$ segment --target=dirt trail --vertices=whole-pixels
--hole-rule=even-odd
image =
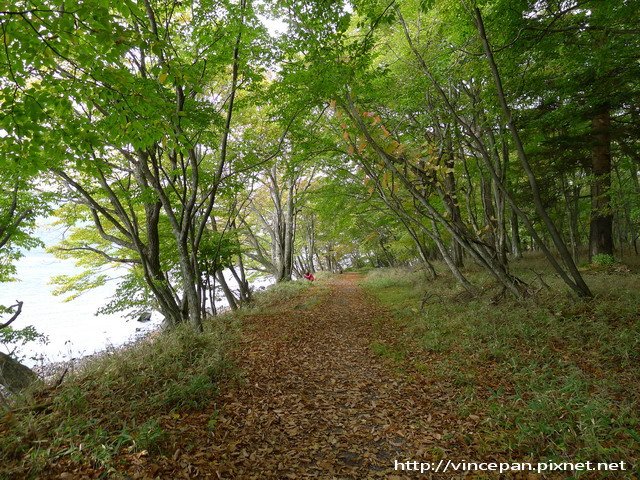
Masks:
[[[440,457],[460,459],[460,435],[450,429],[454,419],[441,407],[451,401],[446,393],[436,391],[417,377],[402,372],[389,361],[372,352],[371,343],[378,340],[393,341],[394,329],[388,314],[367,297],[357,283],[359,276],[345,273],[324,284],[314,284],[304,298],[295,299],[276,315],[254,317],[247,322],[238,358],[247,381],[221,394],[217,407],[219,412],[213,433],[200,430],[205,417],[191,419],[192,427],[183,431],[185,444],[196,442],[197,450],[184,455],[178,449],[173,458],[159,459],[150,473],[161,478],[235,478],[239,479],[330,478],[426,478],[416,473],[394,471],[394,460],[436,460]],[[456,478],[449,473],[443,478]]]

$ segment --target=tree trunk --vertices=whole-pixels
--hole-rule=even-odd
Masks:
[[[591,188],[591,208],[589,250],[590,258],[599,254],[613,255],[613,216],[610,203],[611,175],[611,142],[610,125],[611,121],[609,108],[605,106],[595,116],[592,121],[592,132],[594,143],[592,153],[592,172],[593,178]]]
[[[314,260],[315,244],[315,222],[313,212],[307,225],[307,249],[306,254],[308,267],[310,272],[315,272]]]
[[[191,262],[186,242],[178,242],[178,250],[179,260],[182,276],[182,286],[184,290],[183,294],[187,304],[187,308],[188,318],[194,329],[199,332],[203,331],[202,319],[200,307],[200,301],[196,285],[197,279],[193,264]]]
[[[447,170],[444,180],[445,194],[445,204],[450,214],[452,223],[457,224],[462,224],[462,217],[458,201],[457,192],[457,188],[454,174],[455,160],[453,145],[451,135],[448,130],[445,138],[447,153],[445,163]],[[458,268],[463,268],[463,252],[461,244],[454,239],[452,239],[452,246],[453,261]]]
[[[565,201],[565,207],[567,212],[569,223],[569,237],[574,261],[577,262],[579,258],[580,238],[578,228],[580,185],[571,185],[563,176],[563,190]]]
[[[506,200],[495,179],[492,178],[495,205],[496,209],[497,233],[497,241],[496,246],[500,260],[503,265],[507,266],[508,262],[507,254],[508,250],[508,238],[506,224]],[[496,169],[500,171],[500,179],[503,184],[507,185],[507,175],[509,160],[509,148],[505,133],[501,128],[502,148],[502,163],[496,146]]]
[[[482,176],[480,185],[481,187],[481,194],[484,216],[484,226],[486,230],[486,234],[484,235],[484,239],[489,246],[496,250],[496,258],[498,258],[496,246],[497,245],[496,234],[497,227],[496,222],[496,215],[493,200],[492,184],[491,180]]]
[[[477,296],[478,292],[477,288],[467,280],[453,260],[450,256],[441,239],[441,237],[435,221],[431,220],[432,230],[431,229],[432,235],[431,237],[439,250],[444,261],[452,273],[454,277],[463,288],[472,295]]]
[[[246,277],[246,273],[242,257],[242,253],[238,253],[238,262],[239,282],[239,286],[241,294],[243,301],[248,302],[252,300],[251,288],[249,283]],[[233,269],[232,272],[235,277],[235,269]]]
[[[422,241],[421,242],[419,238],[417,233],[402,216],[398,216],[398,217],[412,238],[424,265],[429,271],[433,279],[437,278],[437,273],[433,265],[430,261],[428,252],[426,247]]]
[[[238,308],[236,299],[228,285],[222,271],[216,272],[216,277],[223,291],[231,309],[232,310],[237,310]]]
[[[474,7],[475,20],[479,36],[494,80],[501,109],[505,117],[508,129],[513,139],[519,159],[530,185],[535,208],[551,237],[561,259],[567,271],[560,266],[550,253],[545,252],[547,257],[563,280],[581,297],[593,297],[592,293],[582,277],[569,251],[556,226],[545,209],[540,193],[538,182],[533,172],[519,132],[513,119],[511,110],[507,102],[501,79],[485,29],[481,13],[479,7]]]
[[[284,266],[283,279],[285,281],[292,281],[293,260],[295,229],[295,212],[294,205],[295,181],[291,180],[288,193],[284,226],[284,248],[282,261]]]
[[[519,233],[518,217],[515,211],[511,210],[511,221],[510,219],[512,235],[511,241],[512,251],[513,256],[518,259],[522,258],[522,250],[521,241]]]

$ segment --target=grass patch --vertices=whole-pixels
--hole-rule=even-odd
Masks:
[[[73,464],[98,469],[108,476],[113,473],[115,457],[122,452],[133,453],[145,451],[150,454],[161,453],[171,439],[164,425],[181,412],[204,409],[215,399],[220,381],[236,374],[226,354],[237,335],[238,323],[233,315],[224,315],[205,323],[205,333],[197,334],[187,325],[140,342],[124,350],[95,359],[56,389],[45,387],[35,392],[14,409],[6,412],[0,426],[0,478],[37,478],[41,472],[55,464]]]
[[[380,341],[375,341],[370,344],[370,348],[373,353],[383,358],[385,358],[397,363],[404,361],[406,353],[394,346],[392,346]]]
[[[571,461],[623,461],[640,465],[640,388],[637,380],[640,373],[640,299],[637,273],[591,272],[586,279],[597,297],[590,301],[579,300],[566,293],[568,289],[546,269],[545,280],[551,287],[523,301],[506,299],[496,305],[491,299],[496,293],[491,279],[475,268],[467,269],[468,277],[485,291],[479,298],[469,299],[440,265],[441,275],[435,280],[428,280],[424,272],[393,269],[376,270],[369,273],[362,284],[394,313],[405,334],[414,370],[455,390],[461,415],[475,413],[483,419],[475,446],[481,453],[519,460],[526,458]],[[538,258],[513,263],[513,272],[532,284],[537,280],[530,269],[542,270]],[[377,345],[378,350],[385,356],[385,348]]]
[[[260,313],[267,313],[279,309],[282,305],[299,296],[311,286],[311,282],[299,280],[300,281],[293,281],[277,283],[269,286],[266,290],[260,292],[255,296],[254,300],[243,313],[251,314]]]

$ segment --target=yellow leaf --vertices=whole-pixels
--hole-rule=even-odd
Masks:
[[[389,155],[393,155],[397,147],[397,143],[395,142],[390,143],[392,144],[387,145],[384,149],[385,153],[386,153]]]
[[[161,84],[164,84],[168,77],[168,74],[165,72],[159,75],[158,79]]]

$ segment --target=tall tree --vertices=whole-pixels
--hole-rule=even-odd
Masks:
[[[261,55],[260,36],[264,34],[250,4],[216,1],[188,4],[147,0],[113,5],[97,2],[70,11],[54,2],[41,10],[25,8],[8,19],[12,30],[34,30],[37,34],[33,43],[51,59],[42,66],[33,55],[28,75],[36,79],[34,96],[46,100],[41,109],[62,103],[49,113],[51,125],[59,128],[50,169],[68,191],[68,199],[82,207],[84,217],[93,222],[98,233],[119,255],[113,255],[93,246],[81,246],[102,252],[107,260],[138,266],[170,325],[188,319],[196,329],[202,329],[202,280],[198,256],[201,244],[211,228],[209,219],[225,179],[231,172],[230,137],[238,92],[259,80],[260,63],[249,60]],[[178,275],[168,272],[169,256],[174,257]],[[11,65],[26,61],[12,57],[12,50],[7,54]],[[65,102],[55,99],[64,91]]]

